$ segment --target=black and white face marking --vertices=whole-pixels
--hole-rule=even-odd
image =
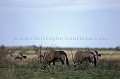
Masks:
[[[95,56],[97,61],[99,57],[102,57],[100,56],[102,55],[97,53],[99,52],[95,51]]]

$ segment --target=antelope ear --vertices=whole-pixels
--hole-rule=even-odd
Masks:
[[[98,54],[99,57],[101,57],[101,54]]]
[[[95,50],[95,51],[98,55],[98,51]]]

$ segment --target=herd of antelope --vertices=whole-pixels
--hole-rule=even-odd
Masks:
[[[55,62],[58,61],[62,63],[62,67],[65,63],[65,60],[68,67],[69,65],[69,61],[67,55],[64,51],[53,50],[52,48],[48,49],[43,52],[42,50],[42,46],[41,46],[35,50],[35,54],[37,55],[40,62],[42,63],[41,68],[42,69],[44,69],[45,71],[46,67],[49,67],[52,62],[55,67]],[[73,52],[72,55],[72,63],[75,68],[80,63],[81,66],[83,62],[83,61],[87,61],[94,66],[96,66],[96,64],[98,60],[99,57],[101,57],[101,53],[100,55],[95,49],[95,51],[91,51],[87,50],[88,51],[79,51],[75,52],[74,57],[73,56]],[[23,58],[27,58],[27,56],[23,56],[22,52],[19,51],[19,52],[15,50],[12,50],[10,54],[10,56],[14,58],[15,60],[18,59],[22,60]]]

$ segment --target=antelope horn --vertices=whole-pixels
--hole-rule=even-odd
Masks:
[[[47,46],[45,52],[49,51],[47,50],[48,48]]]
[[[42,44],[38,47],[41,48],[42,48]]]
[[[71,48],[72,60],[73,62],[73,55],[72,50]]]
[[[90,48],[90,46],[88,50],[89,52]]]
[[[87,45],[85,50],[86,52],[87,50]]]
[[[55,50],[56,43],[53,47],[53,50]]]
[[[40,48],[40,53],[42,49],[42,44],[38,47]]]
[[[49,49],[52,50],[52,44]]]

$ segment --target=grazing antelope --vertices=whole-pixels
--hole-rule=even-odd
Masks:
[[[10,54],[10,56],[14,58],[15,60],[18,59],[22,60],[22,58],[27,58],[27,56],[23,56],[22,52],[20,52],[12,50]]]
[[[38,60],[39,58],[41,63],[42,63],[45,56],[45,55],[51,51],[55,50],[53,49],[55,46],[52,48],[51,46],[48,50],[48,46],[44,52],[42,50],[42,44],[40,47],[36,49],[35,53],[38,57]],[[62,58],[65,62],[65,56],[62,56]],[[59,60],[59,59],[55,61],[57,62],[61,61]],[[55,66],[55,62],[53,62],[54,67]],[[50,65],[50,64],[49,63],[49,65]]]
[[[94,52],[96,53],[94,53],[90,51],[84,51],[86,52],[81,51],[77,51],[74,56],[73,61],[74,67],[76,67],[76,63],[80,62],[82,65],[83,60],[84,62],[85,60],[90,62],[90,63],[94,64],[95,67],[96,65],[96,61],[97,63],[98,56],[102,56],[100,54],[99,55],[97,51]]]
[[[55,61],[59,59],[61,62],[63,66],[64,64],[64,59],[63,61],[64,56],[66,59],[66,63],[69,67],[69,63],[67,55],[64,51],[58,51],[50,50],[48,54],[47,52],[44,58],[43,63],[41,69],[45,69],[48,64],[49,66],[52,61],[54,66],[55,65]]]

